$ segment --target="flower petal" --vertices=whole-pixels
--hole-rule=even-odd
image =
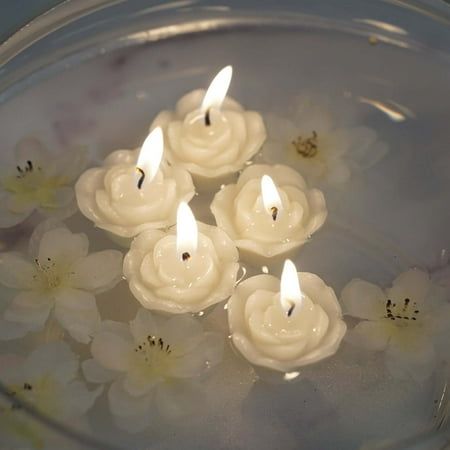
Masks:
[[[94,295],[90,293],[81,290],[67,288],[57,293],[54,313],[56,318],[60,323],[62,327],[66,329],[73,338],[78,341],[84,343],[88,343],[95,332],[100,322],[100,318]]]
[[[51,157],[47,149],[41,141],[35,137],[30,136],[22,139],[17,142],[15,149],[16,163],[21,166],[26,166],[27,161],[31,161],[35,167],[43,166],[45,167],[46,163],[50,162]]]
[[[221,361],[223,355],[224,341],[223,337],[218,333],[210,332],[206,332],[199,344],[183,355],[175,359],[169,370],[171,376],[178,378],[190,378],[202,375],[207,369],[216,365]]]
[[[91,254],[76,261],[72,267],[73,274],[71,278],[71,283],[73,287],[86,290],[95,293],[99,293],[104,292],[112,288],[121,280],[122,272],[122,252],[115,250],[106,250]]]
[[[393,282],[392,288],[388,289],[387,292],[388,297],[393,301],[400,304],[406,300],[404,299],[409,299],[414,302],[416,302],[419,307],[424,305],[425,298],[431,287],[431,282],[428,273],[418,269],[410,269],[398,276]]]
[[[9,340],[18,339],[23,337],[31,331],[29,327],[19,323],[6,321],[0,318],[0,340],[5,340],[5,341]]]
[[[34,230],[30,238],[28,249],[29,254],[33,259],[39,257],[39,250],[40,242],[44,234],[52,230],[63,228],[67,228],[64,223],[57,219],[53,218],[48,218],[37,225]]]
[[[159,386],[156,391],[155,401],[161,415],[168,419],[173,419],[193,413],[201,404],[204,399],[204,391],[195,384],[187,382],[178,381],[174,383],[166,383]]]
[[[396,339],[392,339],[386,353],[386,365],[390,373],[394,376],[400,378],[411,378],[417,382],[421,382],[428,378],[433,372],[436,366],[436,354],[432,342],[425,336],[418,335],[413,336],[410,332],[406,337],[400,335],[402,329]]]
[[[18,294],[4,313],[4,319],[11,322],[17,322],[28,327],[33,330],[37,330],[43,327],[48,317],[53,304],[53,299],[45,294],[33,291],[23,291]]]
[[[102,330],[94,335],[91,347],[91,353],[95,360],[105,368],[111,370],[119,371],[123,372],[128,370],[131,360],[133,352],[134,344],[131,334],[127,336],[123,333],[119,333],[113,330]]]
[[[123,385],[121,381],[115,381],[111,386],[108,392],[108,398],[111,411],[114,415],[121,416],[135,416],[142,415],[144,416],[148,414],[150,409],[152,396],[148,395],[135,397],[131,395],[124,390]]]
[[[376,320],[381,318],[384,316],[385,310],[386,295],[378,286],[360,279],[352,279],[344,288],[341,294],[341,302],[345,305],[346,313],[354,317],[371,320]]]
[[[88,390],[85,384],[79,381],[73,381],[65,387],[63,395],[65,399],[64,403],[65,411],[64,418],[75,418],[83,416],[93,405],[96,399],[103,391],[103,387],[101,386],[92,391]]]
[[[79,366],[78,357],[65,342],[52,342],[36,348],[29,356],[26,361],[23,370],[32,379],[37,378],[47,374],[51,374],[51,376],[63,385],[76,378]]]
[[[392,327],[389,323],[383,323],[386,321],[363,321],[358,324],[351,330],[347,332],[346,340],[356,346],[364,348],[371,351],[381,351],[385,350],[391,337]]]
[[[82,233],[78,234],[71,233],[67,228],[58,228],[47,232],[42,237],[39,249],[39,259],[42,261],[47,261],[49,257],[54,263],[67,265],[87,255],[89,243],[86,235]]]
[[[109,370],[100,365],[94,358],[83,361],[81,365],[84,376],[87,381],[94,383],[105,383],[114,380],[119,374],[115,371]]]
[[[150,334],[157,336],[159,335],[157,322],[155,320],[153,315],[150,311],[143,308],[140,308],[137,313],[135,319],[130,322],[130,330],[136,343],[140,343],[146,340],[147,336]]]
[[[0,283],[8,287],[16,289],[30,289],[33,285],[33,278],[36,274],[36,267],[28,261],[24,259],[22,255],[16,252],[10,252],[6,253],[0,253]]]
[[[22,209],[20,212],[16,211],[10,211],[9,207],[11,196],[0,196],[0,228],[9,228],[19,224],[27,219],[31,214],[35,210],[36,206],[34,203],[29,203],[26,209]]]
[[[167,340],[171,345],[183,349],[183,352],[188,352],[194,346],[198,345],[199,340],[202,339],[203,329],[199,321],[186,314],[187,315],[178,315],[167,320],[160,332],[165,341]]]

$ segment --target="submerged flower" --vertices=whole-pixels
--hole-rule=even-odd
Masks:
[[[122,253],[115,250],[106,250],[88,254],[89,241],[86,235],[73,233],[63,225],[48,221],[37,227],[30,241],[29,256],[14,252],[0,253],[0,282],[7,287],[20,290],[4,313],[0,326],[0,338],[7,339],[20,337],[31,331],[36,331],[44,327],[51,311],[58,322],[77,341],[88,343],[99,322],[99,315],[94,294],[109,290],[121,280]]]
[[[268,139],[263,148],[263,155],[266,160],[272,163],[284,163],[296,169],[312,184],[319,184],[323,183],[334,184],[344,183],[350,178],[352,171],[366,169],[380,160],[387,152],[387,145],[377,139],[377,133],[371,128],[343,123],[341,107],[336,107],[333,111],[329,100],[318,96],[312,96],[304,95],[300,99],[291,118],[284,118],[273,115],[266,117],[266,123],[268,130]]]
[[[61,219],[71,216],[76,210],[76,205],[73,184],[78,176],[84,168],[86,164],[85,152],[79,151],[72,151],[59,155],[54,155],[49,152],[40,141],[34,138],[26,138],[17,143],[15,155],[17,165],[3,173],[0,179],[0,228],[12,227],[23,221],[35,211],[37,211],[44,216],[53,216]]]
[[[428,377],[433,372],[436,362],[436,346],[438,337],[450,326],[450,305],[442,300],[439,289],[432,284],[427,273],[417,269],[410,269],[397,277],[394,281],[392,287],[384,290],[373,284],[359,279],[354,279],[344,288],[341,298],[350,316],[364,320],[358,323],[348,334],[347,338],[353,344],[374,351],[385,351],[387,369],[395,376],[403,378],[410,377],[419,381]]]
[[[30,442],[35,448],[43,447],[44,437],[42,433],[42,427],[37,424],[35,420],[21,413],[23,402],[49,417],[62,421],[72,421],[83,416],[91,407],[102,389],[98,388],[93,391],[88,391],[85,384],[77,379],[79,368],[78,358],[70,349],[67,344],[60,342],[55,342],[38,347],[26,358],[2,356],[0,362],[0,381],[17,401],[13,402],[5,400],[0,401],[0,428],[2,436],[6,436]]]
[[[161,318],[144,309],[140,309],[135,318],[129,325],[111,321],[104,321],[92,342],[91,351],[93,358],[84,362],[82,366],[87,380],[93,382],[102,382],[113,381],[108,392],[108,398],[111,411],[118,425],[130,431],[141,431],[150,424],[152,410],[156,407],[162,415],[171,417],[178,416],[187,408],[194,406],[199,400],[196,382],[211,367],[219,362],[222,356],[223,340],[219,334],[212,332],[205,332],[198,321],[187,315],[178,315],[168,319]]]

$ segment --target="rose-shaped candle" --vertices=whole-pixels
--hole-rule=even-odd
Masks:
[[[231,98],[225,97],[231,80],[232,70],[231,66],[227,66],[219,72],[211,84],[205,95],[205,90],[194,90],[183,97],[178,101],[175,111],[163,111],[157,116],[150,128],[161,126],[165,133],[166,157],[170,163],[183,167],[191,173],[198,190],[204,190],[215,188],[226,182],[230,182],[235,173],[244,167],[245,163],[257,153],[266,139],[266,131],[261,115],[254,111],[245,111],[241,105]]]
[[[241,258],[250,263],[255,264],[279,263],[306,242],[309,237],[324,224],[327,214],[325,200],[322,192],[316,189],[309,189],[301,175],[287,166],[252,165],[243,171],[236,184],[226,186],[216,194],[211,205],[211,209],[218,226],[226,231],[240,249]]]
[[[271,275],[261,275],[250,278],[240,284],[228,303],[228,318],[233,344],[245,358],[253,364],[284,372],[288,372],[303,366],[314,363],[332,355],[336,352],[346,331],[346,326],[342,319],[342,313],[334,291],[317,276],[311,273],[297,273],[295,265],[288,259],[284,266],[281,281]]]
[[[124,261],[124,274],[134,295],[145,308],[172,313],[195,313],[226,299],[233,293],[238,269],[238,252],[234,244],[225,232],[216,227],[196,222],[191,210],[186,203],[181,203],[178,209],[176,234],[173,232],[165,233],[159,230],[147,230],[134,239]]]
[[[141,149],[133,150],[118,150],[112,153],[106,158],[102,167],[91,168],[82,174],[75,187],[78,205],[82,213],[99,227],[123,238],[130,238],[149,228],[160,229],[173,225],[176,219],[176,209],[180,201],[188,201],[194,196],[195,191],[191,177],[187,171],[179,167],[173,167],[161,162],[163,149],[163,134],[161,128],[156,128],[146,139]]]

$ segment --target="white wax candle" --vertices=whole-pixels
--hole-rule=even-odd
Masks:
[[[289,167],[281,165],[252,165],[243,171],[236,184],[227,185],[216,194],[211,205],[211,210],[218,226],[225,230],[238,246],[242,259],[256,265],[266,264],[272,259],[276,262],[294,252],[309,239],[311,235],[324,224],[327,214],[326,204],[322,192],[316,189],[309,189],[301,175]],[[264,188],[268,189],[265,193]]]
[[[195,192],[191,176],[184,168],[170,166],[165,163],[160,164],[162,150],[151,145],[155,142],[150,139],[145,142],[150,145],[147,149],[149,155],[155,158],[153,163],[141,157],[145,148],[133,150],[118,150],[112,153],[106,158],[102,167],[92,168],[83,173],[76,184],[75,189],[78,205],[81,212],[99,227],[121,237],[130,238],[149,228],[160,229],[173,225],[176,220],[176,210],[180,201],[189,201],[194,196]]]
[[[342,312],[334,291],[316,275],[309,273],[296,273],[294,265],[294,276],[301,285],[302,293],[300,298],[282,298],[283,290],[278,279],[269,275],[261,275],[250,278],[240,284],[228,302],[228,318],[233,343],[243,356],[253,364],[284,372],[288,372],[303,366],[314,363],[332,355],[336,352],[346,331],[346,326],[342,319]]]
[[[181,237],[175,234],[173,228],[168,234],[158,230],[147,230],[134,239],[124,261],[124,274],[134,295],[145,308],[172,313],[195,313],[226,299],[233,293],[238,269],[238,252],[234,244],[225,232],[216,227],[197,222],[198,236],[192,236],[192,226],[187,223],[177,228],[179,233],[184,229],[185,235]],[[197,240],[196,246],[186,240],[189,235]]]
[[[245,163],[257,153],[266,139],[266,131],[261,115],[254,111],[245,111],[241,105],[234,100],[225,96],[228,87],[230,74],[225,68],[215,79],[207,93],[203,90],[195,90],[182,97],[178,102],[174,111],[163,111],[155,118],[150,129],[159,126],[165,131],[165,150],[168,161],[186,168],[193,176],[197,189],[204,190],[220,185],[244,167]]]

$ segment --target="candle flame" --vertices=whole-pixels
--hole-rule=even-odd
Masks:
[[[232,66],[228,65],[219,71],[219,72],[212,81],[206,93],[202,102],[201,108],[202,112],[207,113],[209,109],[213,107],[220,108],[225,98],[231,81],[232,75]]]
[[[176,237],[177,254],[180,259],[184,261],[188,260],[196,251],[198,246],[198,226],[192,211],[186,202],[181,202],[178,207],[177,212]]]
[[[290,317],[296,308],[301,305],[304,296],[301,290],[296,267],[292,261],[288,259],[285,261],[281,277],[280,288],[280,300],[283,310],[286,311],[287,316]]]
[[[161,128],[157,127],[146,138],[141,148],[136,166],[140,176],[140,185],[144,180],[144,178],[149,182],[153,180],[159,169],[162,160],[164,145],[163,133]]]
[[[265,209],[267,213],[271,215],[274,221],[276,220],[279,213],[282,209],[282,204],[280,196],[277,188],[272,178],[268,175],[264,175],[261,179],[261,191],[263,203]]]

